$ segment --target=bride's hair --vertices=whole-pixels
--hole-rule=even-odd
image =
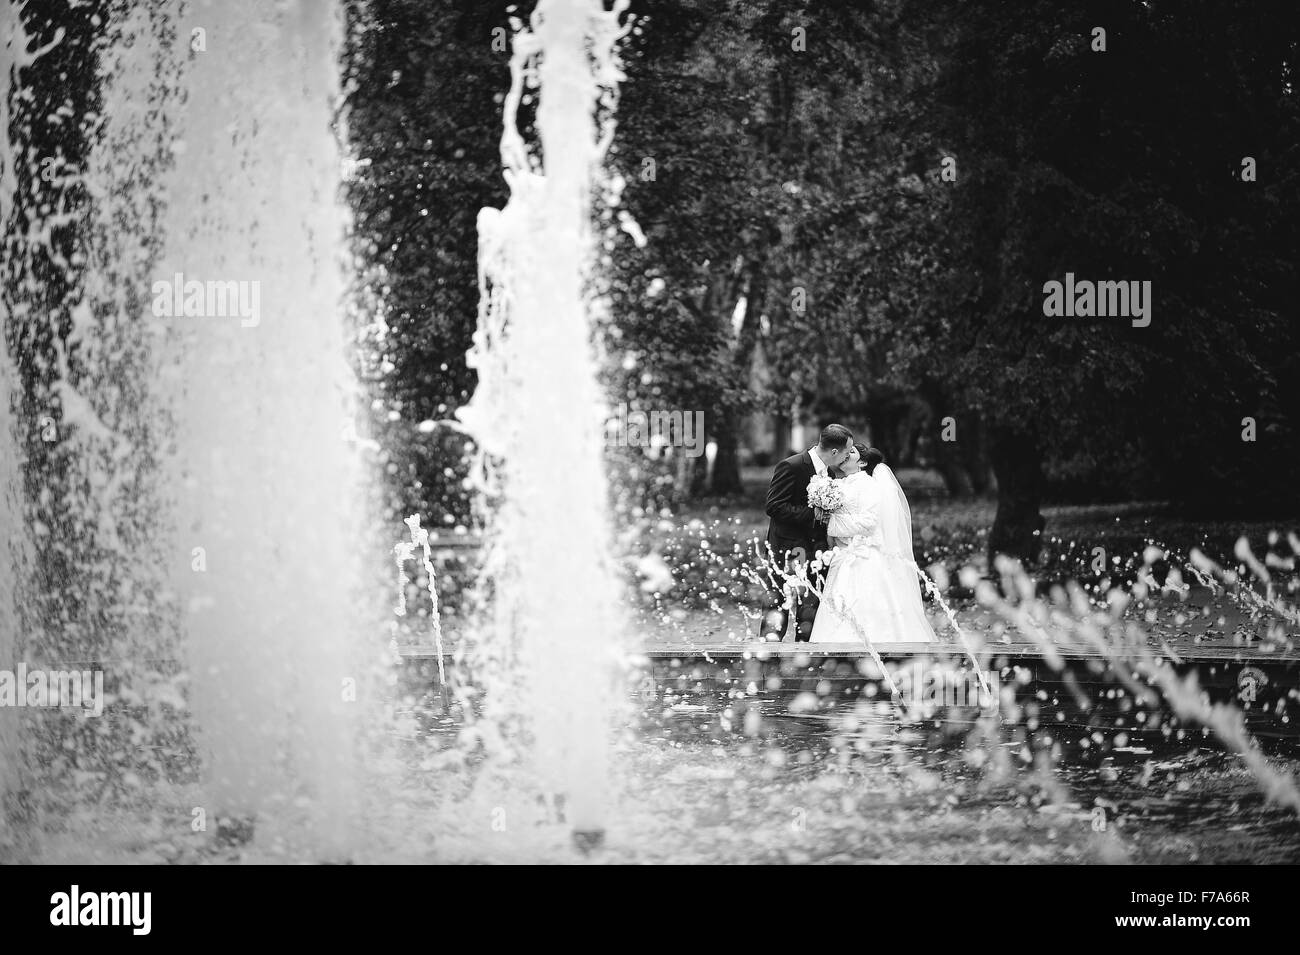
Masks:
[[[878,465],[884,463],[884,456],[879,450],[868,446],[860,442],[855,442],[855,446],[860,456],[861,460],[860,467],[870,476]]]

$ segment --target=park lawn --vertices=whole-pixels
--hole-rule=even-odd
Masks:
[[[675,580],[673,589],[646,602],[636,620],[638,634],[646,643],[702,643],[739,641],[756,636],[762,592],[742,570],[753,563],[754,543],[766,537],[767,519],[753,492],[745,500],[732,504],[697,503],[659,521],[645,547],[662,555]],[[1185,562],[1195,547],[1226,568],[1235,566],[1234,547],[1243,536],[1262,557],[1272,532],[1282,535],[1273,549],[1280,557],[1290,552],[1284,537],[1300,525],[1294,515],[1282,514],[1275,520],[1199,520],[1179,514],[1169,503],[1136,501],[1097,505],[1057,505],[1046,507],[1043,553],[1032,574],[1046,586],[1074,579],[1099,595],[1111,585],[1131,582],[1149,545],[1168,548],[1172,562]],[[993,643],[1010,639],[974,601],[973,594],[955,584],[960,569],[967,564],[987,574],[987,537],[997,505],[993,499],[952,501],[931,497],[918,500],[913,507],[914,550],[919,564],[954,585],[946,593],[963,629]],[[1186,597],[1186,614],[1161,615],[1162,624],[1150,628],[1152,639],[1174,645],[1258,640],[1277,635],[1275,619],[1246,612],[1238,600],[1193,586]],[[1283,571],[1273,583],[1291,604],[1295,604],[1296,574]],[[951,635],[951,628],[933,606],[936,633]],[[1099,558],[1107,570],[1096,573]],[[1298,636],[1290,627],[1287,638]]]

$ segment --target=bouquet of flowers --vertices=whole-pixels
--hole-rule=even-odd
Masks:
[[[816,475],[810,480],[807,490],[808,504],[817,510],[819,519],[824,515],[832,513],[842,507],[845,502],[842,490],[837,482],[825,475]]]

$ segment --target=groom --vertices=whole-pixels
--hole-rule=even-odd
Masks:
[[[798,563],[814,560],[818,551],[827,548],[826,525],[808,504],[807,487],[812,477],[838,467],[848,457],[854,436],[845,426],[831,423],[823,429],[817,446],[779,462],[774,469],[766,499],[766,513],[770,518],[767,542],[772,554],[763,554],[788,574]],[[782,590],[783,579],[773,571],[775,585],[769,592],[760,634],[763,640],[781,641],[789,624],[789,611],[784,605],[786,597]],[[810,639],[818,603],[817,596],[797,590],[793,600],[796,619],[795,640],[804,643]],[[808,573],[820,590],[824,577],[824,570],[815,574]]]

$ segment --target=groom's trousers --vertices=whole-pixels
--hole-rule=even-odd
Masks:
[[[795,642],[806,642],[810,640],[819,602],[818,597],[807,588],[794,589],[789,593],[785,587],[786,581],[792,579],[792,575],[797,561],[813,559],[817,550],[825,546],[808,542],[784,547],[772,546],[772,556],[783,573],[772,572],[760,627],[760,639],[782,641],[789,626],[789,621],[792,611],[795,618]],[[824,587],[824,570],[804,570],[818,591]]]

